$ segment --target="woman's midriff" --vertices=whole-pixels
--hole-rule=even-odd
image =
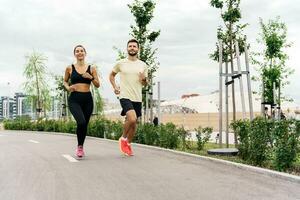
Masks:
[[[76,89],[75,91],[80,92],[89,92],[90,90],[90,84],[82,83],[78,83],[73,85],[77,88]]]

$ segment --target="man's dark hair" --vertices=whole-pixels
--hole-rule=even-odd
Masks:
[[[137,45],[139,49],[139,42],[135,39],[130,39],[127,43],[127,47],[129,43],[133,43],[132,42],[137,44]]]

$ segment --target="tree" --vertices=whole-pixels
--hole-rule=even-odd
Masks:
[[[156,4],[151,0],[142,1],[138,0],[134,0],[132,4],[127,6],[129,7],[131,12],[135,18],[136,26],[132,25],[130,26],[132,31],[130,35],[134,38],[138,40],[140,44],[140,47],[139,58],[146,63],[149,67],[149,77],[151,81],[154,76],[154,73],[157,71],[159,64],[155,59],[156,59],[155,54],[157,50],[157,49],[152,50],[152,45],[153,43],[157,38],[160,34],[160,30],[158,31],[152,31],[148,30],[148,26],[153,18],[153,14],[155,7]]]
[[[259,44],[263,45],[262,52],[253,53],[252,60],[253,64],[255,64],[260,75],[259,77],[254,77],[253,79],[261,82],[260,91],[262,95],[264,105],[265,104],[269,104],[273,106],[276,104],[280,107],[282,100],[288,100],[287,98],[281,95],[281,89],[290,83],[287,80],[288,76],[292,74],[293,70],[285,65],[288,57],[284,50],[285,49],[291,46],[291,44],[287,42],[287,29],[286,25],[282,22],[280,22],[280,17],[278,17],[274,20],[269,20],[268,23],[264,23],[260,17],[260,23],[261,29],[260,38],[257,40]],[[280,91],[277,98],[274,92],[274,89]]]
[[[153,14],[156,4],[151,0],[134,0],[133,4],[128,4],[128,6],[135,19],[135,25],[131,25],[131,31],[130,35],[134,38],[139,41],[140,46],[139,59],[145,62],[149,66],[148,71],[149,84],[143,88],[143,101],[145,106],[146,98],[146,94],[150,94],[151,121],[153,117],[152,104],[153,104],[152,99],[153,88],[154,82],[153,84],[153,79],[158,68],[160,64],[156,60],[155,53],[157,52],[157,48],[152,50],[152,45],[160,34],[160,30],[158,31],[151,31],[147,28],[153,18]],[[122,51],[118,50],[118,55],[119,59],[125,57],[125,55]]]
[[[64,84],[63,86],[64,77],[60,75],[54,75],[55,83],[56,86],[55,91],[56,97],[59,101],[61,105],[61,116],[59,117],[65,117],[70,116],[69,110],[67,108],[67,100],[69,92],[65,89]]]
[[[27,80],[25,81],[24,85],[24,89],[26,93],[27,96],[28,94],[28,100],[33,103],[33,107],[36,111],[36,117],[39,118],[41,117],[42,110],[44,110],[44,115],[46,114],[46,110],[49,109],[50,102],[50,98],[49,91],[46,79],[46,67],[45,63],[47,59],[44,55],[36,52],[34,52],[29,56],[25,56],[27,60],[24,71],[24,74]]]
[[[51,107],[52,99],[50,95],[50,90],[46,87],[47,88],[42,88],[41,91],[42,102],[41,103],[42,107],[42,111],[44,111],[43,114],[44,114],[44,118],[48,117],[47,116],[47,111],[51,110]]]
[[[240,52],[241,55],[244,51],[245,47],[245,37],[242,33],[243,29],[248,25],[246,24],[238,24],[242,16],[239,8],[240,4],[240,0],[211,0],[210,2],[211,6],[221,10],[221,17],[223,21],[225,26],[224,31],[222,26],[219,27],[217,31],[217,38],[222,41],[223,45],[223,55],[222,57],[224,62],[230,63],[231,71],[232,73],[234,70],[234,65],[233,61],[235,57],[235,49],[234,45],[237,40]],[[235,99],[234,84],[232,82],[232,90],[233,112],[233,121],[237,120],[236,119]],[[219,45],[220,44],[216,43],[217,48],[214,53],[210,54],[210,58],[215,61],[219,61]]]

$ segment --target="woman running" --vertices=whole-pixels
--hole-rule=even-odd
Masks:
[[[89,120],[93,111],[93,99],[90,90],[90,86],[92,82],[95,87],[99,88],[100,84],[96,69],[94,66],[89,65],[85,62],[85,58],[87,53],[85,48],[81,45],[76,45],[73,52],[76,59],[76,63],[71,65],[66,68],[64,78],[64,85],[67,90],[71,93],[68,100],[69,106],[70,111],[75,119],[77,124],[77,128],[76,131],[78,144],[76,150],[76,156],[80,158],[84,156],[84,151],[83,147],[87,131]],[[70,84],[68,83],[70,79]]]

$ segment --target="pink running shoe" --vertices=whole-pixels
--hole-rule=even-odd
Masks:
[[[82,146],[78,146],[76,150],[76,156],[80,158],[84,156],[84,151]]]

